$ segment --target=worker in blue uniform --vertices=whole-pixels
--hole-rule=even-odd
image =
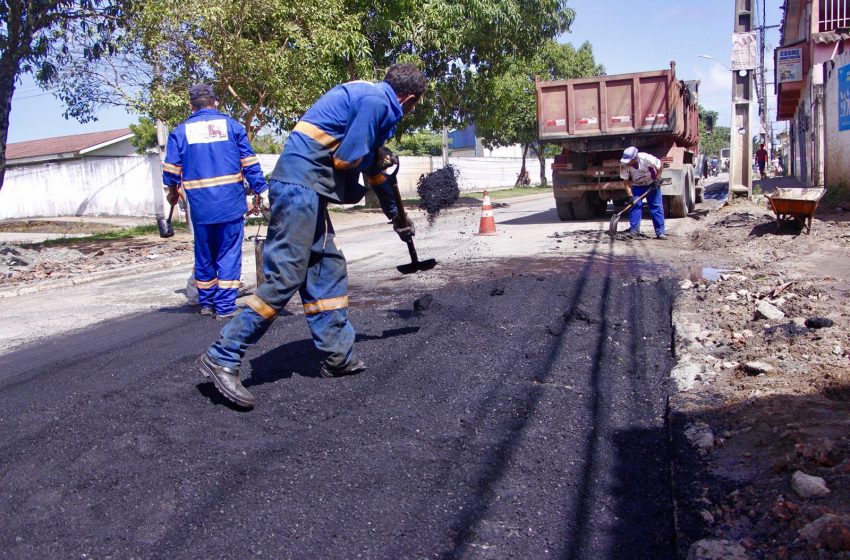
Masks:
[[[248,140],[244,126],[216,109],[218,102],[212,87],[206,84],[195,84],[188,90],[192,115],[172,131],[168,138],[163,166],[163,182],[169,188],[168,201],[173,205],[178,199],[178,187],[183,189],[193,226],[195,263],[194,274],[201,314],[212,315],[225,320],[236,313],[236,301],[241,275],[242,244],[244,233],[243,215],[248,211],[243,180],[247,180],[251,188],[258,194],[268,190],[259,162]]]
[[[253,408],[254,398],[241,383],[239,369],[246,350],[256,344],[295,293],[299,293],[314,342],[325,358],[320,367],[321,377],[335,377],[360,373],[366,367],[353,351],[355,332],[348,319],[347,271],[345,258],[334,243],[334,232],[327,209],[328,203],[354,203],[362,199],[367,189],[357,182],[361,172],[376,194],[387,217],[402,240],[407,241],[416,233],[412,221],[398,211],[392,194],[395,176],[382,172],[393,155],[382,145],[394,135],[397,122],[413,108],[427,87],[426,79],[414,64],[399,64],[391,67],[381,83],[358,81],[338,85],[326,93],[304,114],[291,133],[271,177],[269,195],[271,215],[263,256],[267,279],[247,301],[247,307],[224,326],[219,339],[196,362],[201,373],[212,379],[217,389],[229,400],[245,408]]]

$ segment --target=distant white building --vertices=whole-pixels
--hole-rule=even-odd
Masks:
[[[128,128],[43,139],[7,144],[6,151],[7,167],[73,160],[84,158],[111,157],[122,157],[135,154],[135,148],[129,143],[134,133]]]
[[[522,158],[522,146],[518,144],[490,149],[484,147],[481,142],[476,133],[475,125],[473,124],[461,130],[457,130],[449,133],[449,148],[452,155],[458,157],[485,157],[508,158]]]

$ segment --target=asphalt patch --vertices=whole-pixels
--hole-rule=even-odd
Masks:
[[[441,211],[452,206],[459,199],[460,193],[458,183],[459,171],[449,165],[431,173],[420,176],[417,186],[417,192],[421,199],[420,207],[424,209],[428,216],[429,224],[433,224]]]
[[[151,312],[107,323],[0,357],[0,511],[0,550],[8,558],[323,558],[456,558],[673,559],[674,547],[666,406],[672,364],[670,312],[676,284],[668,281],[639,285],[614,272],[614,263],[603,261],[574,273],[529,274],[460,283],[433,292],[431,312],[418,314],[372,305],[348,310],[357,332],[356,351],[369,368],[364,374],[336,379],[318,378],[321,359],[301,315],[280,316],[244,360],[242,378],[258,402],[248,414],[232,411],[193,366],[194,360],[217,338],[220,325],[189,313]],[[563,334],[555,338],[544,333],[551,323]],[[490,297],[495,288],[505,288],[503,297]]]

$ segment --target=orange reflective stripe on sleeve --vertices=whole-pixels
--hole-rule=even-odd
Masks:
[[[303,134],[316,141],[324,147],[333,148],[341,141],[337,139],[330,134],[324,131],[317,126],[311,123],[303,121],[299,121],[293,129],[293,132],[298,132]]]
[[[196,278],[195,283],[196,287],[202,289],[208,289],[214,287],[219,283],[217,279],[206,281],[197,280]]]
[[[241,182],[243,177],[241,172],[235,174],[195,180],[184,180],[182,184],[183,188],[188,190],[193,189],[204,188],[228,184]]]
[[[387,180],[387,176],[382,173],[366,177],[367,183],[371,186],[377,186],[383,184]]]
[[[247,300],[246,305],[261,316],[266,319],[270,320],[276,318],[277,312],[258,296],[254,294]]]
[[[183,169],[179,166],[172,164],[166,163],[162,163],[163,170],[174,174],[181,174],[182,170]]]
[[[259,163],[259,160],[257,156],[251,156],[241,159],[241,164],[243,168],[246,167]]]
[[[314,315],[326,311],[330,311],[340,309],[348,308],[348,296],[342,296],[340,297],[319,300],[314,302],[308,302],[303,304],[305,313],[307,315]]]
[[[339,158],[335,157],[333,158],[334,168],[343,170],[355,168],[359,165],[363,158],[359,158],[353,162],[347,162]]]

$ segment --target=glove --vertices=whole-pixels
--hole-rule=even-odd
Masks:
[[[628,205],[632,205],[637,201],[639,197],[635,196],[631,196],[628,200]]]
[[[177,204],[179,200],[179,194],[177,188],[173,187],[169,187],[166,195],[166,199],[170,206],[173,206]]]
[[[406,243],[412,240],[415,235],[415,227],[413,222],[407,214],[398,214],[392,221],[394,230],[402,241]]]
[[[375,150],[372,163],[367,171],[367,175],[371,176],[376,175],[380,172],[393,166],[398,164],[398,157],[388,148],[383,146]]]

